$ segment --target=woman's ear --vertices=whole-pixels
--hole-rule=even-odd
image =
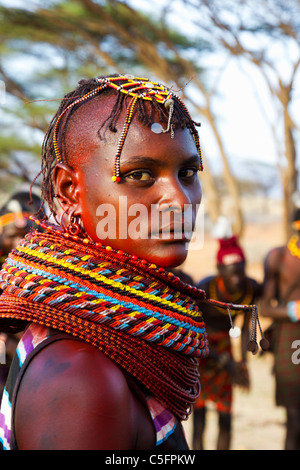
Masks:
[[[64,164],[58,163],[55,168],[53,174],[53,179],[56,197],[61,207],[64,212],[68,213],[72,211],[74,214],[78,213],[79,204],[79,200],[78,179],[77,172],[68,166]]]

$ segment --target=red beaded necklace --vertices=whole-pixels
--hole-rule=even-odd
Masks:
[[[109,252],[112,256],[116,256],[119,261],[130,259],[131,263],[141,268],[152,276],[156,276],[164,282],[169,283],[175,288],[179,288],[196,299],[214,305],[215,308],[221,309],[228,312],[231,326],[229,333],[231,337],[236,337],[241,334],[236,331],[238,327],[234,327],[231,316],[231,312],[236,313],[247,310],[252,312],[252,322],[248,346],[248,350],[255,354],[258,352],[257,335],[257,324],[260,330],[261,338],[260,345],[263,350],[269,349],[269,344],[264,336],[260,325],[257,306],[256,305],[238,304],[217,300],[217,295],[213,298],[206,299],[205,291],[199,289],[194,286],[183,283],[179,277],[161,267],[159,267],[152,263],[144,259],[140,259],[135,255],[131,255],[120,250],[115,250],[111,247],[103,244],[100,242],[95,242],[87,236],[83,237],[64,231],[63,235],[66,239],[70,238],[77,242],[80,241],[86,246],[90,245],[102,250]],[[59,227],[53,226],[32,217],[30,218],[44,229],[50,231],[57,231]],[[248,294],[247,299],[251,300]]]
[[[203,296],[203,292],[184,283],[174,275],[146,261],[91,241],[85,236],[85,242],[77,235],[62,232],[61,228],[37,221],[46,232],[33,231],[27,235],[5,261],[0,276],[0,286],[3,291],[0,306],[1,328],[4,320],[9,327],[11,320],[34,322],[69,333],[95,346],[141,383],[180,419],[186,418],[193,403],[199,394],[199,382],[196,357],[204,357],[209,353],[204,323],[197,302]]]

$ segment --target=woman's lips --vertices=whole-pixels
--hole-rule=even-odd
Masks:
[[[150,237],[151,238],[163,240],[182,241],[188,241],[191,239],[192,235],[192,228],[191,230],[189,226],[187,230],[187,228],[181,225],[179,226],[169,225],[171,226],[166,226],[159,229],[157,229],[151,230]]]

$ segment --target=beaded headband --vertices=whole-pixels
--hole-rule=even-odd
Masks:
[[[174,136],[174,127],[172,123],[172,118],[174,107],[174,97],[178,101],[186,114],[190,119],[191,124],[190,129],[192,135],[200,158],[200,170],[203,170],[201,151],[198,133],[186,107],[182,100],[169,89],[163,85],[157,82],[153,82],[146,78],[142,78],[127,74],[114,77],[97,78],[99,85],[98,87],[72,102],[60,115],[57,120],[54,129],[53,144],[57,163],[62,162],[62,157],[57,140],[59,125],[62,118],[66,112],[76,105],[81,103],[98,94],[108,87],[113,89],[117,92],[123,93],[131,97],[131,99],[127,107],[125,121],[118,144],[115,159],[112,180],[116,182],[120,182],[120,157],[133,115],[134,109],[138,99],[153,101],[163,105],[169,113],[167,126],[165,130],[161,124],[156,122],[151,125],[151,131],[157,134],[170,132],[172,139]],[[121,85],[114,83],[122,81]]]

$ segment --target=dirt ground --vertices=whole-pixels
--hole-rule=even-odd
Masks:
[[[274,399],[274,380],[272,374],[272,358],[270,354],[260,357],[249,358],[249,367],[251,378],[251,388],[248,394],[235,388],[233,402],[233,426],[231,450],[284,450],[285,426],[285,412],[284,408],[275,406]],[[216,448],[216,441],[218,428],[217,415],[212,404],[208,404],[207,423],[205,434],[205,450],[213,450]],[[192,450],[192,417],[184,425],[188,442]]]
[[[233,421],[232,450],[283,450],[285,434],[285,409],[275,406],[274,378],[272,374],[273,356],[268,353],[262,356],[249,354],[249,368],[251,379],[251,388],[248,394],[238,389],[234,389],[233,412]],[[276,221],[247,224],[241,242],[247,257],[247,273],[259,281],[263,280],[263,261],[268,251],[272,248],[283,243],[282,226],[280,220]],[[215,272],[215,255],[218,243],[207,234],[205,234],[203,247],[199,250],[191,252],[183,267],[196,281],[210,274]],[[217,430],[217,414],[211,405],[208,414],[208,419],[205,437],[205,446],[207,450],[215,449]],[[189,444],[191,448],[192,418],[184,424]],[[270,322],[265,318],[262,325],[266,327]]]

